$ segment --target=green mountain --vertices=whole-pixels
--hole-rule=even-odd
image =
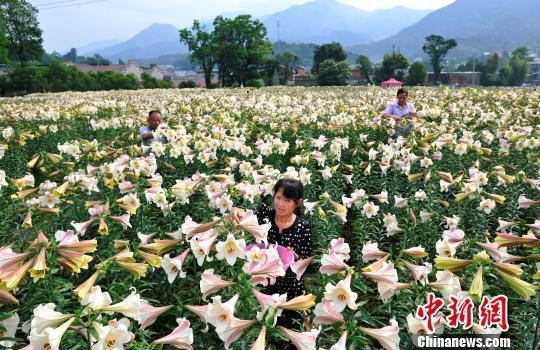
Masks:
[[[529,44],[533,50],[539,49],[540,27],[539,15],[540,11],[538,0],[456,0],[455,2],[443,8],[432,12],[416,23],[402,30],[398,33],[388,38],[370,44],[352,46],[347,49],[357,53],[366,54],[376,60],[381,58],[386,53],[391,52],[393,47],[400,50],[404,54],[412,58],[424,56],[421,48],[425,37],[431,34],[441,35],[446,38],[453,38],[457,40],[459,46],[450,53],[456,57],[466,57],[487,52],[506,50],[510,51],[516,47]]]
[[[402,6],[370,12],[359,9],[353,6],[347,5],[335,0],[317,0],[299,5],[295,5],[287,9],[261,19],[267,28],[269,40],[278,41],[278,22],[279,24],[279,40],[294,43],[325,43],[337,41],[345,45],[350,45],[370,42],[388,37],[408,26],[415,23],[432,11],[430,10],[414,10]]]
[[[146,58],[151,58],[171,54],[187,53],[187,46],[180,44],[178,30],[175,26],[168,24],[159,24],[155,23],[138,33],[128,40],[102,49],[87,53],[87,55],[99,54],[109,59],[115,63],[119,58],[125,61],[133,58],[137,59]]]

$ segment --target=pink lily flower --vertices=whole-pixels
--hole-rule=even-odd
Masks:
[[[263,260],[258,262],[254,261],[250,263],[246,262],[243,267],[243,271],[252,275],[252,282],[255,284],[261,284],[265,286],[268,284],[267,278],[272,286],[276,281],[276,277],[285,276],[285,270],[282,262],[276,250],[275,254],[270,254],[266,256]]]
[[[169,305],[160,307],[154,307],[148,303],[144,299],[141,302],[141,307],[139,316],[140,318],[139,322],[141,325],[141,329],[143,330],[153,324],[159,316],[173,307],[173,305]]]
[[[232,343],[240,338],[245,331],[250,327],[258,322],[257,320],[242,320],[233,318],[230,323],[229,327],[223,330],[217,331],[217,333],[221,340],[224,341],[225,349],[229,349]]]
[[[341,336],[338,342],[332,346],[329,350],[346,350],[346,342],[348,333],[346,330]]]
[[[265,348],[266,342],[265,343],[266,337],[266,327],[267,326],[263,325],[259,334],[259,335],[256,340],[252,345],[250,349],[251,350],[265,350],[266,346]]]
[[[447,270],[442,271],[438,271],[436,274],[437,281],[428,283],[429,286],[436,289],[440,291],[446,301],[449,301],[449,296],[455,296],[461,293],[461,286],[458,278],[451,272]]]
[[[241,229],[250,233],[255,237],[257,243],[266,242],[269,229],[271,228],[271,223],[259,224],[257,217],[252,211],[247,211],[242,218],[238,225]]]
[[[507,247],[501,247],[496,243],[492,243],[488,240],[486,243],[476,242],[477,245],[481,247],[497,262],[503,262],[501,263],[517,261],[523,258],[518,256],[511,255],[507,253]]]
[[[362,261],[365,262],[372,260],[376,260],[386,255],[388,253],[383,251],[379,250],[378,245],[378,243],[373,243],[370,241],[365,244],[364,245],[362,249]]]
[[[191,238],[190,243],[191,248],[197,260],[198,265],[202,267],[204,260],[210,261],[213,260],[207,257],[213,245],[219,234],[219,232],[213,229],[202,233],[195,236]]]
[[[394,267],[393,263],[388,263],[384,262],[381,268],[373,272],[362,272],[365,276],[377,282],[378,290],[382,301],[385,302],[391,297],[392,297],[397,289],[398,285],[397,284],[398,280],[397,271]]]
[[[30,256],[33,252],[19,253],[13,253],[10,247],[4,247],[0,249],[0,272],[2,272],[10,270],[20,262]]]
[[[263,250],[276,249],[281,260],[283,264],[283,267],[285,270],[294,263],[295,254],[292,250],[277,244],[272,244],[261,243],[255,244],[248,245],[245,249],[246,252],[250,252],[255,246]]]
[[[88,221],[84,222],[76,223],[73,221],[72,220],[71,225],[75,228],[76,232],[82,236],[84,235],[86,231],[90,226],[97,218],[98,217],[91,217]]]
[[[299,332],[293,331],[281,326],[276,327],[300,350],[316,350],[316,340],[319,334],[320,330],[316,329],[312,329],[311,331],[307,332]]]
[[[326,325],[336,323],[344,323],[345,321],[343,315],[337,311],[333,304],[331,300],[323,299],[320,303],[316,305],[314,311],[315,317],[313,321],[316,324],[322,325]]]
[[[378,328],[372,328],[358,327],[361,331],[374,338],[379,342],[384,349],[389,350],[398,350],[400,338],[399,337],[399,330],[398,323],[394,319],[390,320],[391,325],[386,327]]]
[[[423,285],[425,285],[427,281],[427,277],[429,273],[431,273],[432,269],[432,265],[429,263],[424,263],[424,265],[416,265],[409,262],[405,260],[402,260],[403,264],[412,272],[415,280],[419,282]]]
[[[291,270],[296,274],[297,278],[297,280],[300,280],[302,276],[305,272],[307,268],[315,258],[315,256],[313,256],[306,259],[297,260],[297,261],[290,265]]]
[[[269,308],[276,308],[276,312],[274,316],[273,325],[275,326],[277,319],[282,313],[282,309],[279,308],[280,305],[286,303],[286,299],[287,295],[286,293],[281,295],[277,294],[269,295],[263,293],[253,288],[252,291],[260,305],[262,310],[261,312],[257,312],[257,316],[255,317],[259,320],[262,320],[265,313]],[[270,315],[266,315],[267,318],[272,317],[271,313]]]
[[[540,233],[540,220],[534,220],[536,221],[532,224],[525,225],[534,231],[538,233]]]
[[[536,204],[540,203],[540,201],[538,201],[527,198],[523,195],[521,195],[518,199],[518,207],[521,208],[528,208]]]
[[[205,325],[205,327],[202,331],[203,333],[207,333],[209,329],[208,325],[209,321],[207,316],[208,306],[209,305],[185,305],[186,309],[187,309],[197,315]]]
[[[200,284],[200,289],[203,294],[203,300],[206,301],[209,295],[217,292],[222,289],[234,284],[234,282],[226,281],[222,279],[217,275],[214,274],[214,269],[208,269],[203,272],[201,277]]]
[[[499,223],[499,227],[496,229],[505,232],[506,230],[507,229],[516,224],[514,221],[507,221],[501,220],[499,217],[498,221]]]
[[[130,215],[131,214],[127,213],[120,216],[110,216],[110,219],[117,222],[121,224],[124,229],[131,228],[132,226],[129,221],[130,219]]]
[[[334,254],[341,257],[344,260],[349,260],[350,258],[350,249],[349,245],[345,242],[344,238],[338,238],[340,239],[335,239],[331,240],[330,244],[330,248],[328,252],[328,254]]]
[[[324,274],[331,275],[350,269],[350,266],[345,263],[342,259],[342,256],[339,256],[334,253],[329,254],[324,254],[321,260],[321,266],[319,271]]]
[[[168,344],[180,349],[192,350],[193,338],[193,331],[190,327],[190,323],[187,319],[183,318],[178,318],[177,320],[178,326],[168,335],[159,339],[154,341],[153,343],[158,344]]]

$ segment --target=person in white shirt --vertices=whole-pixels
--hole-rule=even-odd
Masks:
[[[168,141],[164,135],[159,139],[154,138],[153,132],[156,131],[160,124],[163,123],[163,117],[160,112],[161,111],[155,110],[151,110],[148,115],[148,125],[140,127],[140,134],[142,141],[144,145],[149,145],[153,142],[157,141],[163,143],[168,143]]]
[[[411,119],[414,117],[418,117],[418,115],[413,104],[408,102],[407,103],[408,96],[408,92],[405,88],[400,88],[397,92],[397,101],[388,104],[385,110],[382,115],[382,118],[389,119],[394,119],[397,124],[395,134],[392,136],[395,138],[400,135],[406,137],[409,133],[412,126]],[[406,123],[402,123],[405,117]]]

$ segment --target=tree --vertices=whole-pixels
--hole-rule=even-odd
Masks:
[[[77,49],[75,48],[71,48],[71,50],[62,57],[66,60],[72,61],[70,62],[76,63],[78,57],[77,53]]]
[[[173,88],[174,86],[172,82],[170,81],[163,80],[161,81],[157,79],[149,74],[145,72],[144,71],[141,75],[141,84],[143,88],[147,89],[168,88]]]
[[[54,61],[64,62],[63,61],[63,57],[57,51],[53,51],[51,54],[45,53],[42,56],[39,62],[39,63],[43,65],[47,65]]]
[[[425,38],[426,41],[422,48],[423,50],[430,58],[434,73],[434,79],[433,81],[436,85],[439,80],[440,74],[442,70],[444,63],[443,63],[446,56],[449,51],[457,46],[457,42],[453,39],[445,40],[442,36],[436,35],[430,35]]]
[[[25,0],[4,0],[0,2],[0,20],[3,24],[8,42],[9,57],[23,65],[32,60],[39,60],[44,52],[42,45],[43,40],[41,36],[42,34],[37,18],[37,9]]]
[[[166,89],[174,88],[174,85],[172,81],[168,80],[163,80],[159,81],[159,88]]]
[[[48,91],[57,92],[65,91],[70,90],[71,86],[70,85],[70,74],[68,70],[66,65],[61,62],[57,61],[52,61],[49,65],[45,76],[48,82]]]
[[[322,62],[328,59],[333,59],[336,61],[345,61],[347,58],[347,54],[340,43],[336,42],[332,42],[332,43],[320,45],[321,46],[316,46],[314,53],[313,60],[313,65],[311,70],[314,74],[318,74],[319,67]]]
[[[530,60],[528,49],[525,47],[518,47],[512,52],[511,57],[509,63],[510,70],[510,74],[507,81],[507,84],[513,86],[518,86],[526,82],[529,74],[530,68],[529,64]]]
[[[17,66],[14,71],[10,74],[9,81],[9,87],[12,91],[25,94],[29,93],[44,92],[47,90],[47,80],[45,76],[46,72],[46,67],[26,66]]]
[[[509,64],[506,64],[502,66],[499,72],[499,77],[501,85],[505,86],[509,85],[511,79],[512,71],[512,70]]]
[[[118,60],[118,64],[121,65],[125,65],[125,63],[120,57]]]
[[[369,84],[372,84],[372,77],[374,70],[373,66],[371,62],[367,56],[363,55],[359,55],[356,60],[356,62],[358,65],[360,70],[366,78]]]
[[[486,63],[481,67],[481,77],[480,81],[481,85],[487,86],[491,86],[500,85],[500,77],[498,76],[499,64],[499,55],[495,52],[488,57]]]
[[[337,61],[333,59],[327,59],[321,63],[319,67],[319,71],[317,76],[318,84],[324,86],[339,86],[348,85],[351,75],[351,71],[349,65],[345,60]]]
[[[279,83],[283,85],[286,84],[290,77],[294,66],[298,64],[298,57],[292,53],[288,52],[285,52],[276,56],[277,64],[278,62],[279,79]]]
[[[277,58],[271,58],[266,60],[260,72],[260,76],[264,81],[266,86],[277,85],[282,84],[283,76],[285,69],[280,64]]]
[[[281,41],[277,42],[274,42],[273,45],[274,54],[276,55],[286,53],[284,52],[289,52],[293,54],[298,57],[298,65],[313,67],[313,63],[314,51],[317,46],[316,44],[294,43],[288,43]]]
[[[267,33],[266,28],[259,20],[252,20],[251,15],[240,15],[233,19],[229,19],[219,15],[214,21],[213,41],[215,48],[215,57],[219,67],[219,75],[223,86],[229,86],[240,85],[247,86],[249,82],[260,78],[260,73],[264,68],[267,61],[272,59],[270,55],[272,51],[272,45],[266,38]]]
[[[205,83],[206,87],[209,87],[211,83],[212,73],[213,68],[216,62],[215,59],[215,51],[212,33],[207,32],[201,25],[199,21],[195,20],[191,29],[192,30],[187,29],[187,28],[180,30],[180,42],[186,44],[190,52],[191,63],[199,65],[202,69],[205,77]]]
[[[193,88],[197,87],[196,82],[192,80],[185,80],[187,81],[182,81],[180,82],[178,87],[181,89],[186,88]]]
[[[9,57],[8,40],[5,35],[5,32],[4,25],[0,16],[0,63],[4,64],[9,63]]]
[[[512,52],[511,57],[512,58],[525,60],[530,61],[529,52],[527,47],[518,47]]]
[[[157,79],[149,74],[145,72],[144,71],[141,75],[141,81],[143,88],[148,89],[152,89],[159,88],[159,83]]]
[[[377,79],[379,83],[388,79],[394,77],[401,81],[403,80],[404,76],[404,71],[408,68],[409,64],[408,60],[405,56],[400,53],[393,52],[395,53],[385,55],[381,67],[377,71]]]
[[[466,72],[473,71],[480,72],[483,70],[484,64],[477,58],[470,58],[466,63],[462,64],[461,64],[457,67],[457,71],[462,72]]]
[[[81,62],[81,63],[85,63],[91,65],[110,65],[111,63],[111,61],[102,56],[98,54],[93,55],[95,56],[89,57],[82,57]]]
[[[132,74],[128,74],[118,73],[110,71],[101,71],[96,73],[92,72],[88,74],[96,81],[95,86],[96,90],[117,90],[122,89],[131,90],[138,89],[140,86],[139,82],[136,76]]]
[[[420,61],[416,61],[410,66],[407,77],[406,81],[408,85],[416,86],[421,85],[425,85],[427,78],[427,70],[424,64]]]

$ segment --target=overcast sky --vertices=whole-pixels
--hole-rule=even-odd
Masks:
[[[56,50],[62,52],[72,47],[79,47],[95,41],[113,39],[126,40],[153,23],[166,23],[181,27],[189,26],[194,19],[211,19],[220,14],[227,13],[245,12],[257,17],[270,14],[287,8],[293,5],[305,3],[312,0],[129,0],[29,0],[32,4],[40,9],[38,16],[43,33],[45,49],[49,52]],[[451,4],[454,0],[339,0],[341,2],[369,11],[382,8],[389,8],[400,5],[418,9],[435,9]]]

